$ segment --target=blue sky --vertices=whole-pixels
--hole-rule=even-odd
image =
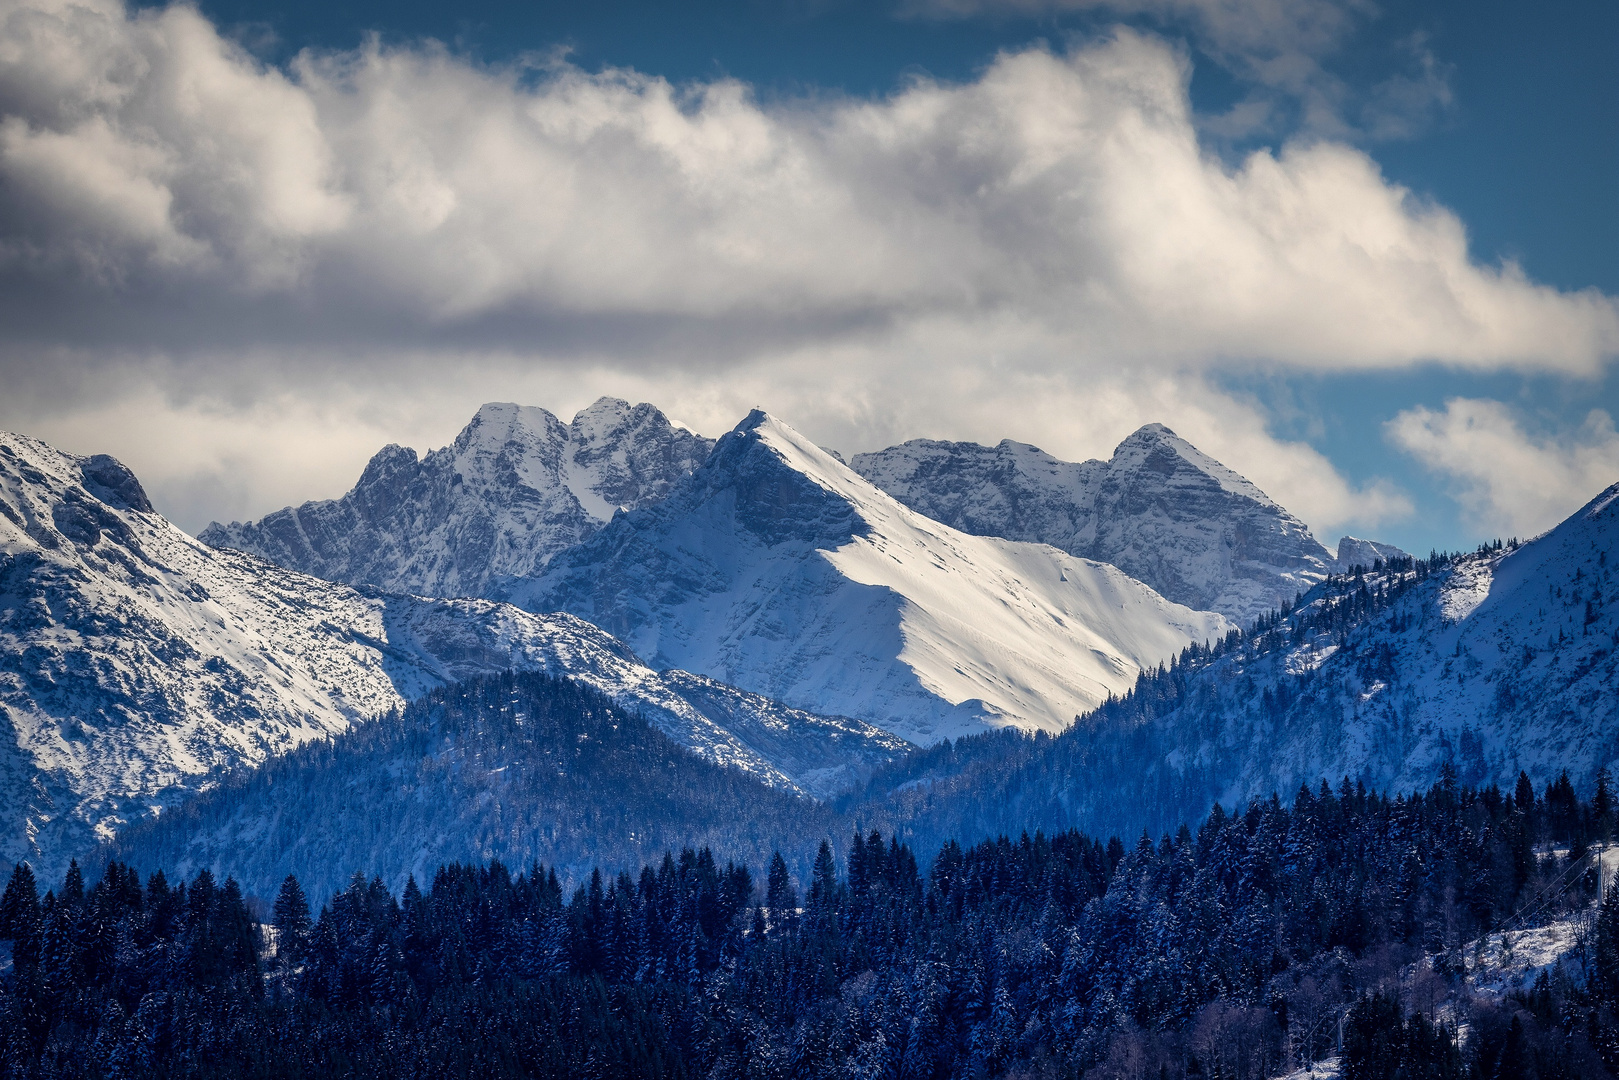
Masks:
[[[192,55],[223,101],[263,100],[249,112],[192,107],[155,75],[128,75],[117,95],[75,84],[79,113],[40,104],[53,73],[0,71],[0,110],[37,138],[7,144],[23,192],[60,153],[122,171],[102,189],[0,208],[13,297],[8,371],[22,389],[0,420],[86,452],[111,448],[149,477],[159,504],[189,528],[343,490],[380,442],[444,443],[480,399],[514,397],[567,413],[600,392],[651,399],[710,435],[750,396],[823,441],[855,451],[901,437],[1022,438],[1069,457],[1102,453],[1138,422],[1161,419],[1257,480],[1331,541],[1347,530],[1423,551],[1544,527],[1619,476],[1613,295],[1619,294],[1619,7],[1589,4],[1426,3],[1378,6],[1354,0],[967,0],[563,4],[226,2],[203,3],[198,24],[102,4],[133,72]],[[515,177],[472,216],[482,177],[452,177],[442,146],[515,101],[558,131],[622,110],[610,127],[679,161],[679,187],[633,185],[648,160],[592,138],[544,144],[563,171],[523,184],[535,147],[505,150]],[[595,168],[606,170],[568,204],[601,241],[566,240],[539,212],[500,216]],[[409,250],[352,222],[405,198],[443,246]],[[688,203],[695,182],[747,203],[755,190],[793,190],[728,230]],[[683,215],[717,236],[721,261],[682,263]],[[277,177],[314,159],[319,175],[226,198],[245,172]],[[1185,92],[1202,173],[1176,154],[1175,94]],[[229,161],[197,132],[212,122],[256,135]],[[1128,198],[1131,167],[1164,208],[1164,236]],[[859,204],[861,226],[835,216],[796,232],[781,217]],[[1318,262],[1343,239],[1374,254],[1354,273]],[[1039,125],[1079,103],[1091,111],[1049,148]],[[862,229],[889,230],[907,253],[859,252]],[[642,83],[624,90],[623,69],[669,81],[670,113]],[[1022,134],[1005,147],[970,126],[989,114]],[[1065,139],[1097,142],[1036,184]],[[1150,151],[1126,147],[1143,119],[1164,125]],[[433,282],[411,278],[416,258],[458,268]],[[439,179],[416,183],[416,146],[427,146]],[[846,282],[819,237],[854,251]],[[1175,227],[1198,231],[1200,247],[1177,262]],[[502,233],[535,236],[520,255],[498,254]],[[962,139],[925,116],[959,108]],[[1074,199],[1092,227],[1059,235]],[[1467,234],[1464,254],[1448,250],[1446,224]],[[85,50],[89,31],[69,26],[61,38]]]

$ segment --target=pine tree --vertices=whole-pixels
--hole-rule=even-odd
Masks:
[[[812,916],[825,918],[837,901],[839,890],[835,860],[829,840],[823,839],[820,844],[813,871],[807,906]]]
[[[57,903],[45,921],[40,950],[40,974],[49,993],[57,997],[70,993],[80,982],[80,946],[75,909],[64,903]]]
[[[1592,801],[1593,823],[1595,837],[1605,843],[1611,839],[1613,823],[1612,818],[1614,798],[1612,787],[1611,775],[1606,765],[1602,765],[1596,770],[1595,793]]]
[[[1594,970],[1590,990],[1598,1002],[1619,1014],[1619,884],[1615,884],[1602,900],[1596,921],[1594,951]]]
[[[798,898],[791,882],[786,864],[780,852],[776,851],[772,856],[769,867],[767,883],[766,906],[769,910],[771,920],[780,926],[797,918]]]
[[[272,909],[272,923],[275,929],[277,959],[286,966],[297,963],[303,954],[311,927],[310,908],[302,888],[294,875],[289,874],[282,883]],[[414,877],[409,884],[414,889]]]
[[[27,929],[30,933],[39,919],[39,900],[37,888],[31,866],[25,862],[14,864],[14,870],[0,899],[0,940],[16,940],[20,930]]]
[[[76,859],[72,859],[66,874],[62,888],[58,895],[59,900],[74,908],[82,906],[84,899],[84,886],[82,873]]]

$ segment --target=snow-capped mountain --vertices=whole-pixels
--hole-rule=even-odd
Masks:
[[[857,720],[817,717],[679,673],[661,677],[610,636],[569,615],[537,615],[485,600],[429,600],[345,587],[284,569],[250,555],[201,545],[154,512],[137,479],[113,458],[71,456],[25,436],[0,434],[0,773],[0,859],[35,858],[46,871],[125,821],[145,816],[202,783],[219,767],[254,764],[309,740],[326,737],[452,680],[510,669],[542,671],[587,683],[712,761],[744,769],[770,783],[825,795],[903,748],[901,741]]]
[[[1116,568],[1066,554],[1049,546],[968,535],[911,511],[779,420],[757,410],[720,441],[710,459],[663,501],[617,517],[593,539],[558,556],[539,580],[515,587],[512,600],[533,610],[567,610],[617,635],[654,666],[688,669],[815,712],[857,716],[921,744],[999,725],[1056,732],[1112,694],[1130,687],[1143,665],[1155,665],[1193,641],[1219,638],[1232,627],[1224,617],[1171,603]]]
[[[1189,656],[1166,673],[1148,675],[1132,694],[1108,703],[1043,748],[985,742],[935,780],[923,759],[898,764],[879,780],[913,835],[950,836],[1019,828],[1170,831],[1205,814],[1216,800],[1229,807],[1348,778],[1380,792],[1424,790],[1445,778],[1447,765],[1462,784],[1512,786],[1523,770],[1540,790],[1566,768],[1578,789],[1591,791],[1598,766],[1619,767],[1619,497],[1616,484],[1554,530],[1519,547],[1425,560],[1402,558],[1372,573],[1330,578],[1311,590],[1296,609],[1261,621],[1244,639]],[[904,806],[905,789],[927,786],[927,805]]]
[[[1145,738],[1137,722],[1119,721],[1158,763],[1142,765],[1229,802],[1295,791],[1300,783],[1350,776],[1380,790],[1414,790],[1437,782],[1448,763],[1465,783],[1510,785],[1521,769],[1544,785],[1566,767],[1576,784],[1587,788],[1598,766],[1619,763],[1619,581],[1619,489],[1616,484],[1549,533],[1512,549],[1481,551],[1432,564],[1401,560],[1377,573],[1324,583],[1284,620],[1235,653],[1212,659],[1192,672],[1179,704],[1153,718]],[[1124,739],[1123,729],[1103,723],[1098,740]]]
[[[288,507],[253,523],[211,524],[200,536],[209,545],[249,551],[286,567],[331,580],[429,596],[498,596],[505,580],[535,575],[555,553],[590,536],[622,508],[633,508],[661,497],[706,458],[714,443],[671,423],[657,408],[604,397],[565,424],[545,409],[498,403],[484,405],[451,445],[419,458],[414,450],[392,444],[375,454],[354,489],[339,499]]]
[[[1245,478],[1201,452],[1162,424],[1149,424],[1122,441],[1109,461],[1064,462],[1030,445],[1005,440],[993,448],[972,443],[917,440],[877,452],[855,455],[849,463],[856,472],[916,511],[968,533],[1046,543],[1076,555],[1117,566],[1178,604],[1221,613],[1243,625],[1290,600],[1337,568],[1334,559],[1299,521]]]

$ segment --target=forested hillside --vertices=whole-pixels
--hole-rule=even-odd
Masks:
[[[1619,613],[1610,548],[1619,537],[1619,489],[1611,489],[1551,533],[1530,543],[1491,543],[1474,552],[1380,562],[1329,578],[1249,629],[1206,646],[1194,644],[1167,665],[1143,673],[1128,693],[1111,699],[1058,736],[1029,739],[994,733],[916,752],[877,772],[867,789],[838,805],[926,848],[944,840],[1034,829],[1157,834],[1199,817],[1216,801],[1234,807],[1346,776],[1378,789],[1424,788],[1448,773],[1473,786],[1510,785],[1520,771],[1548,777],[1567,768],[1577,788],[1588,794],[1618,739]]]
[[[189,882],[137,875],[118,862],[87,892],[76,868],[42,900],[29,868],[19,865],[0,900],[0,937],[12,942],[13,970],[0,984],[0,1050],[14,1075],[34,1077],[460,1076],[745,1077],[1215,1076],[1247,1080],[1276,1075],[1335,1050],[1340,1016],[1348,1077],[1610,1076],[1619,1064],[1619,891],[1608,899],[1583,946],[1532,986],[1496,1000],[1469,992],[1481,932],[1563,917],[1594,899],[1586,841],[1613,829],[1612,794],[1582,804],[1562,777],[1542,800],[1526,776],[1511,795],[1448,784],[1411,797],[1304,789],[1290,808],[1272,800],[1232,816],[1218,809],[1194,831],[1126,844],[1070,832],[942,847],[930,861],[877,832],[818,847],[808,879],[795,882],[782,858],[747,867],[689,848],[627,874],[593,875],[569,896],[553,868],[450,864],[396,893],[363,875],[314,911],[295,878],[284,881],[262,934],[253,924],[238,884],[201,870]]]
[[[540,859],[580,879],[596,864],[618,869],[638,865],[673,847],[708,845],[756,865],[787,837],[821,834],[832,826],[832,813],[818,803],[765,785],[741,771],[716,766],[675,743],[642,719],[577,682],[522,672],[474,680],[430,693],[403,710],[230,777],[223,785],[119,836],[102,857],[191,876],[201,868],[236,877],[248,894],[269,898],[287,873],[298,873],[316,898],[331,895],[356,871],[381,875],[397,891],[411,872],[421,876],[450,860],[498,858],[518,866]]]

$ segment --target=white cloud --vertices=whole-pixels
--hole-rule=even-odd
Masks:
[[[186,7],[129,17],[111,0],[31,0],[11,6],[0,36],[15,47],[0,53],[0,175],[7,183],[3,241],[16,273],[32,279],[72,262],[133,286],[229,300],[267,292],[329,336],[408,328],[528,341],[557,319],[676,320],[712,339],[793,342],[855,327],[951,317],[979,323],[1012,314],[1080,353],[1138,357],[1171,367],[1237,357],[1316,367],[1394,366],[1417,359],[1589,370],[1619,346],[1619,317],[1610,298],[1536,287],[1515,268],[1472,264],[1459,220],[1387,183],[1364,153],[1325,141],[1254,154],[1233,169],[1201,151],[1190,117],[1184,62],[1162,42],[1130,32],[1060,57],[1038,49],[1001,57],[973,84],[918,83],[887,100],[760,106],[734,81],[680,88],[633,72],[485,70],[431,47],[303,57],[290,75],[261,67]],[[90,51],[96,59],[66,73],[36,58]],[[220,333],[240,333],[234,313]]]
[[[303,56],[285,72],[259,64],[187,7],[130,14],[114,0],[14,0],[0,9],[0,380],[0,424],[128,456],[187,525],[338,490],[382,440],[442,445],[482,400],[511,398],[565,410],[604,392],[651,400],[712,434],[761,402],[824,442],[854,451],[913,436],[1028,440],[1068,458],[1102,454],[1140,422],[1164,421],[1243,471],[1319,529],[1369,528],[1404,512],[1398,491],[1348,485],[1309,447],[1269,440],[1261,412],[1208,388],[1214,374],[1259,365],[1283,371],[1396,368],[1430,360],[1471,368],[1594,372],[1619,350],[1619,310],[1609,296],[1537,286],[1514,267],[1472,263],[1460,221],[1387,182],[1366,154],[1333,141],[1300,142],[1229,166],[1201,147],[1189,105],[1185,57],[1160,40],[1128,31],[1060,55],[1037,49],[1001,57],[965,85],[920,81],[882,100],[817,99],[762,105],[735,81],[679,86],[631,71],[590,74],[565,64],[489,69],[430,46]]]
[[[1201,118],[1201,129],[1214,137],[1238,139],[1303,130],[1322,136],[1378,140],[1410,137],[1451,104],[1450,68],[1431,53],[1422,34],[1389,43],[1381,52],[1387,75],[1366,90],[1356,88],[1332,71],[1332,57],[1379,16],[1378,6],[1370,0],[909,0],[900,10],[914,17],[942,19],[981,17],[1040,17],[1073,12],[1148,21],[1175,34],[1185,33],[1203,54],[1251,86],[1248,94],[1223,114]]]
[[[1619,478],[1619,435],[1608,412],[1593,409],[1578,430],[1549,433],[1531,433],[1506,405],[1494,400],[1457,398],[1448,401],[1442,411],[1419,407],[1402,412],[1386,426],[1389,438],[1431,470],[1450,478],[1474,525],[1493,535],[1533,536],[1555,525]]]

